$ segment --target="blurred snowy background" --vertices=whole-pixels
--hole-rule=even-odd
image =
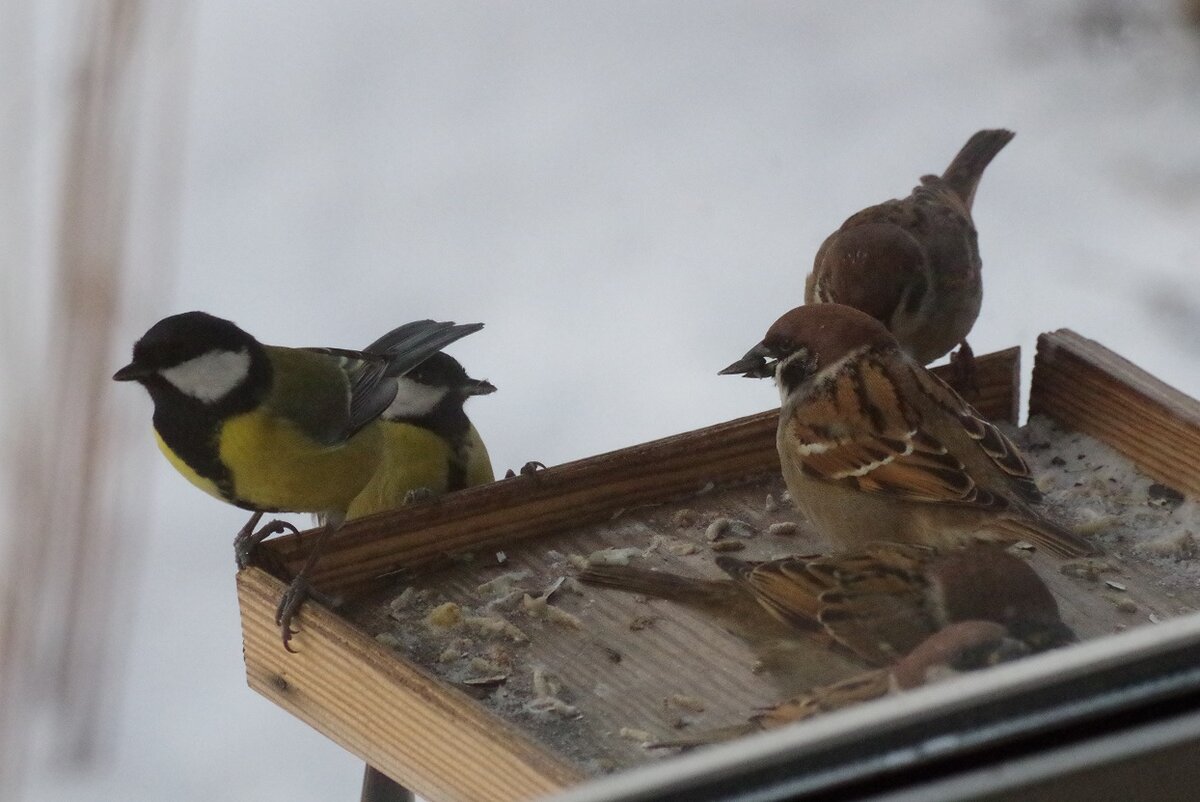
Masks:
[[[98,418],[80,431],[116,432],[93,480],[126,504],[110,545],[81,563],[120,588],[91,637],[107,646],[64,697],[57,634],[67,621],[42,621],[42,646],[18,649],[11,622],[44,581],[6,557],[0,680],[6,681],[6,798],[41,801],[357,800],[361,763],[245,688],[230,541],[245,515],[195,492],[153,451],[146,394],[106,381],[138,335],[162,315],[199,308],[233,319],[267,343],[355,347],[414,317],[486,322],[485,331],[451,347],[472,374],[492,380],[501,391],[469,405],[499,470],[533,459],[556,464],[762,410],[776,403],[769,384],[718,378],[714,372],[755,344],[775,316],[799,302],[815,247],[854,210],[908,192],[921,174],[940,171],[975,129],[1005,126],[1019,134],[986,172],[976,202],[987,295],[971,340],[977,354],[1020,343],[1028,365],[1037,333],[1065,326],[1097,339],[1184,391],[1200,396],[1200,43],[1181,2],[696,2],[387,2],[150,4],[113,0],[115,32],[133,56],[137,105],[97,104],[134,121],[116,137],[125,184],[121,286],[93,348],[97,384],[79,385],[54,355],[79,353],[81,339],[53,344],[66,327],[50,284],[66,281],[86,302],[92,289],[53,272],[73,250],[68,120],[91,73],[79,66],[98,3],[1,1],[0,64],[3,261],[4,463],[7,556],[28,536],[31,448],[25,434],[59,426],[39,387],[51,381],[74,403],[99,393]],[[34,483],[52,480],[51,502],[65,475],[43,466]],[[51,574],[78,576],[47,558]]]

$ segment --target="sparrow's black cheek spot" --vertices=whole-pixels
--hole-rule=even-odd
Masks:
[[[800,386],[814,375],[813,364],[807,358],[807,354],[797,354],[790,359],[780,362],[777,375],[780,383],[786,390],[791,391]]]

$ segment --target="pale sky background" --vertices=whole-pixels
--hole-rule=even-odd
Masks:
[[[270,344],[360,347],[399,323],[423,317],[486,322],[486,330],[450,347],[472,375],[492,380],[501,390],[468,406],[499,471],[532,459],[560,463],[767,409],[777,400],[770,385],[714,375],[760,339],[769,322],[802,300],[804,277],[821,240],[859,207],[907,194],[922,173],[940,172],[971,133],[983,127],[1012,127],[1018,136],[989,167],[975,201],[987,294],[971,341],[978,354],[1019,343],[1029,366],[1036,334],[1065,326],[1099,340],[1186,392],[1200,394],[1200,35],[1178,25],[1171,2],[754,3],[670,2],[205,2],[196,4],[177,267],[172,300],[151,318],[125,321],[128,345],[160,316],[196,308],[228,317]],[[64,774],[46,754],[34,765],[29,798],[37,802],[154,801],[310,802],[357,799],[362,763],[245,687],[230,541],[245,514],[202,495],[152,454],[142,573],[127,595],[134,628],[119,710],[100,766]],[[145,414],[145,436],[128,447],[134,456],[152,452],[149,399],[134,387],[112,388]]]

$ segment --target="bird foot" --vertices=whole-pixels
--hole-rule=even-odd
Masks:
[[[973,352],[968,343],[964,340],[950,358],[950,384],[963,398],[969,401],[977,400],[980,392],[977,368]]]
[[[299,535],[299,530],[289,522],[278,519],[274,519],[255,531],[255,527],[262,518],[263,512],[255,512],[234,538],[235,558],[239,570],[246,568],[251,563],[254,552],[262,541],[273,535],[288,532]]]
[[[546,470],[546,465],[539,461],[528,461],[520,468],[519,473],[522,476],[535,476],[539,470]],[[518,472],[514,472],[511,468],[506,471],[505,479],[513,478],[518,475]]]
[[[291,653],[297,653],[290,645],[290,639],[300,631],[292,628],[292,621],[306,601],[311,600],[330,608],[336,607],[340,602],[339,598],[317,591],[305,575],[297,575],[292,581],[281,597],[276,609],[275,622],[279,627],[284,648]]]

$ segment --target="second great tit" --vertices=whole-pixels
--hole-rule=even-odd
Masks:
[[[427,491],[438,495],[494,481],[494,473],[486,447],[463,407],[469,397],[493,393],[497,388],[488,381],[471,378],[456,359],[445,353],[436,353],[398,380],[398,394],[379,420],[383,439],[383,456],[375,474],[350,505],[346,519],[352,519],[400,507],[415,494]]]

